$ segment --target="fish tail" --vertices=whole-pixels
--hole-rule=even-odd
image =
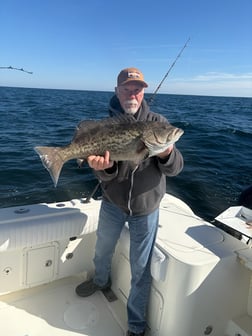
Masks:
[[[38,154],[44,166],[48,171],[49,172],[52,179],[55,187],[57,186],[58,181],[62,167],[65,162],[59,154],[61,149],[60,147],[34,147],[35,150]]]

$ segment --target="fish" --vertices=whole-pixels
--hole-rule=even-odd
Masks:
[[[126,116],[121,117],[111,117],[99,120],[86,120],[82,121],[78,124],[74,133],[72,141],[68,144],[64,146],[56,146],[52,147],[44,146],[38,146],[34,147],[44,166],[48,171],[56,188],[58,181],[64,163],[72,159],[86,159],[91,155],[96,155],[103,156],[107,150],[110,152],[110,161],[130,161],[136,165],[145,159],[156,155],[166,150],[172,144],[179,140],[184,131],[166,122],[156,121],[137,121],[134,117]]]

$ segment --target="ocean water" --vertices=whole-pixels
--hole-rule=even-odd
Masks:
[[[93,189],[97,183],[91,170],[86,166],[78,168],[75,160],[69,161],[64,165],[57,188],[54,187],[51,179],[33,148],[38,145],[63,145],[70,142],[76,125],[81,119],[99,119],[107,116],[107,109],[109,101],[114,93],[108,92],[57,90],[14,88],[0,87],[0,151],[1,155],[0,186],[0,207],[16,206],[41,202],[52,202],[68,200],[74,198],[87,197]],[[161,114],[168,118],[171,123],[184,129],[185,133],[177,144],[184,157],[185,163],[184,169],[177,177],[167,178],[167,191],[185,201],[193,210],[196,214],[210,221],[228,207],[236,204],[241,191],[252,184],[252,98],[238,98],[174,95],[158,94],[151,106],[152,110]]]

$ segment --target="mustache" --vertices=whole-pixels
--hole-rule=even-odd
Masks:
[[[129,105],[133,104],[137,104],[138,106],[138,101],[135,99],[129,99],[131,100],[127,100],[126,99],[125,104],[129,104]]]

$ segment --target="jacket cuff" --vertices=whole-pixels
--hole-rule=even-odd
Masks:
[[[117,176],[118,172],[118,167],[116,161],[113,166],[110,168],[104,170],[96,171],[95,170],[95,175],[102,181],[109,181],[113,179],[113,178]]]

